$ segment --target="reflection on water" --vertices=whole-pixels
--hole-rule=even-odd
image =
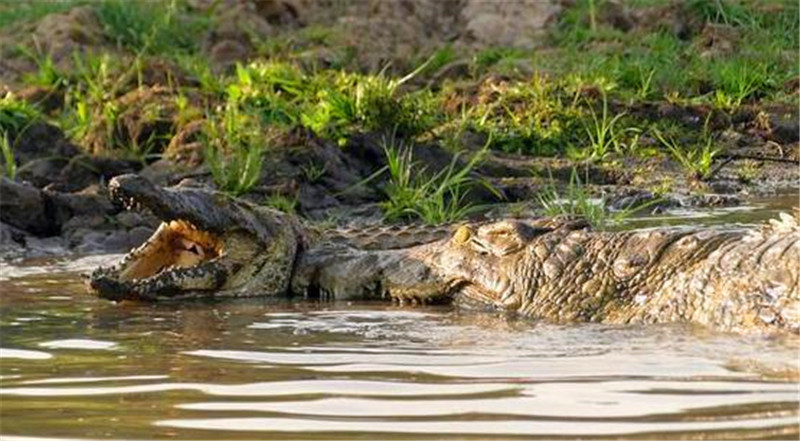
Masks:
[[[382,303],[321,303],[268,299],[170,305],[113,304],[86,296],[78,271],[94,266],[96,260],[31,267],[4,267],[0,285],[0,401],[3,439],[441,439],[595,438],[798,438],[798,369],[796,356],[800,340],[795,336],[774,337],[721,334],[700,328],[679,325],[627,327],[586,324],[561,327],[498,314],[457,311],[445,306],[401,308]]]
[[[115,305],[85,296],[80,278],[71,273],[30,276],[2,283],[1,393],[4,435],[65,438],[258,438],[291,439],[338,438],[447,439],[451,436],[508,438],[520,435],[624,437],[762,436],[795,437],[798,432],[797,366],[793,363],[798,339],[726,335],[684,326],[618,327],[595,325],[555,326],[489,313],[467,313],[442,307],[402,309],[379,303],[314,303],[258,300],[180,305]]]

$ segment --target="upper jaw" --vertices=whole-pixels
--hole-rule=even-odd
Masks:
[[[199,229],[219,235],[232,225],[236,214],[230,211],[236,211],[236,201],[222,194],[210,192],[202,189],[185,187],[169,188],[158,187],[143,177],[131,173],[113,178],[109,184],[109,189],[112,199],[124,205],[128,208],[142,207],[147,209],[160,219],[166,222],[177,220],[187,221]]]
[[[133,174],[114,177],[108,186],[113,199],[128,206],[142,206],[148,209],[157,217],[167,222],[174,220],[186,221],[198,229],[221,236],[232,231],[240,231],[252,236],[254,240],[264,247],[283,235],[291,235],[302,242],[305,237],[298,222],[290,215],[262,206],[258,206],[222,193],[193,187],[182,187],[162,188],[154,185],[144,178]]]

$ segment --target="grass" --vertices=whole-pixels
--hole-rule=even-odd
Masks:
[[[264,202],[264,204],[270,207],[285,213],[293,214],[297,212],[297,207],[299,202],[296,196],[294,197],[285,196],[285,195],[276,194],[268,197]]]
[[[23,75],[23,79],[27,84],[45,87],[55,89],[66,86],[68,82],[67,76],[57,67],[50,54],[43,53],[38,49],[33,49],[22,46],[18,46],[24,55],[35,63],[37,67],[36,71]]]
[[[176,0],[153,2],[146,2],[122,0],[105,0],[93,4],[106,36],[120,47],[128,49],[140,54],[176,54],[197,52],[199,45],[198,36],[210,26],[210,18],[200,15],[191,15],[183,14],[182,4]]]
[[[87,1],[65,0],[59,1],[31,1],[27,2],[19,1],[10,1],[0,3],[0,28],[5,28],[14,24],[30,22],[38,20],[49,14],[55,13],[64,12],[79,4],[85,3]]]
[[[663,134],[656,128],[653,133],[660,142],[672,155],[689,174],[691,178],[703,181],[709,179],[712,175],[714,171],[713,166],[715,158],[721,150],[715,146],[713,138],[707,134],[702,141],[687,148],[681,148],[674,139]]]
[[[753,63],[735,58],[710,64],[711,78],[715,86],[714,102],[718,108],[726,110],[733,110],[739,107],[748,99],[758,93],[765,94],[770,92],[777,86],[775,77],[770,73],[771,67],[768,63]]]
[[[44,117],[38,109],[26,101],[18,99],[13,94],[9,94],[0,99],[0,130],[7,136],[13,139],[17,138],[28,127],[36,122],[44,119]]]
[[[579,178],[577,170],[573,167],[568,184],[563,195],[558,190],[555,182],[551,175],[547,186],[538,197],[540,205],[547,216],[581,216],[591,223],[593,227],[603,230],[616,225],[644,209],[657,203],[658,199],[653,200],[635,207],[627,207],[621,210],[613,211],[608,208],[603,198],[593,198],[587,191]]]
[[[475,154],[464,165],[459,167],[459,156],[454,156],[449,166],[436,173],[426,173],[425,167],[414,160],[412,149],[395,138],[385,138],[383,144],[387,165],[368,180],[388,171],[388,182],[384,189],[387,199],[381,203],[385,218],[390,221],[413,218],[419,219],[428,224],[438,224],[452,222],[462,219],[475,210],[474,206],[466,202],[466,197],[470,187],[479,184],[470,174],[483,158],[485,149]]]
[[[617,126],[621,119],[626,115],[625,112],[614,115],[613,117],[609,115],[607,97],[603,92],[602,101],[602,111],[599,117],[593,107],[589,106],[589,110],[591,117],[591,122],[583,122],[588,141],[588,145],[580,155],[581,157],[592,160],[604,160],[611,153],[623,154],[626,149],[630,150],[634,150],[638,141],[638,136],[641,132],[639,129],[631,127],[620,129]],[[624,142],[624,137],[629,134],[634,135],[631,141],[627,143]]]
[[[204,148],[204,159],[218,188],[234,196],[238,196],[248,192],[259,182],[263,166],[264,140],[259,137],[259,125],[251,120],[248,116],[241,113],[234,103],[229,103],[220,121],[212,117],[206,126],[203,138]]]
[[[579,112],[572,98],[565,91],[563,85],[542,75],[536,75],[528,80],[496,84],[488,83],[478,97],[479,104],[471,109],[466,115],[472,128],[476,131],[492,138],[491,148],[511,152],[539,155],[550,155],[564,150],[573,138]]]
[[[89,134],[93,124],[105,119],[113,123],[118,113],[114,99],[131,74],[131,68],[127,71],[112,57],[108,54],[97,54],[90,52],[83,54],[74,53],[72,59],[74,68],[73,79],[74,84],[67,88],[63,111],[60,117],[60,126],[72,138],[81,141]],[[113,134],[108,132],[107,136],[110,140]],[[107,126],[113,127],[114,123]]]
[[[8,134],[4,131],[0,131],[0,152],[2,153],[3,163],[2,169],[5,176],[12,180],[15,179],[17,172],[17,166]]]
[[[326,165],[324,164],[321,165],[315,162],[312,162],[305,165],[301,166],[301,171],[304,178],[306,182],[311,183],[316,183],[320,181],[324,177],[327,172]]]
[[[228,99],[238,102],[247,112],[258,114],[265,124],[291,127],[299,124],[309,128],[320,136],[336,140],[339,144],[343,144],[350,133],[357,131],[384,131],[393,130],[404,136],[415,136],[429,129],[436,121],[437,108],[430,92],[423,91],[400,94],[398,89],[422,68],[402,78],[391,78],[382,74],[372,75],[354,74],[338,71],[321,71],[311,74],[302,71],[297,65],[283,62],[259,62],[237,66],[235,80],[227,86]]]
[[[221,97],[225,95],[226,84],[222,77],[213,71],[208,61],[205,57],[195,54],[178,54],[175,58],[178,65],[189,77],[189,79],[197,82],[200,90],[207,94],[217,97]]]
[[[750,159],[746,159],[736,168],[735,172],[737,179],[741,182],[745,184],[751,183],[757,179],[761,174],[761,168],[762,164],[760,162]]]

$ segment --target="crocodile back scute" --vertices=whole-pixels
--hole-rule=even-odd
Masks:
[[[367,227],[337,229],[325,231],[322,236],[329,242],[346,244],[359,249],[368,250],[386,250],[407,248],[437,241],[450,237],[459,226],[466,224],[466,222],[434,226],[416,224],[408,225],[379,225]]]

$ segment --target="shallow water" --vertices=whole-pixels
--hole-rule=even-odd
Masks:
[[[464,312],[444,306],[402,308],[383,303],[319,302],[260,299],[168,305],[113,304],[86,295],[80,274],[107,256],[54,264],[40,261],[4,269],[0,284],[0,402],[2,439],[397,439],[664,438],[797,438],[800,433],[797,354],[800,339],[722,334],[696,327],[676,325],[631,327],[596,325],[556,326],[489,312]]]

